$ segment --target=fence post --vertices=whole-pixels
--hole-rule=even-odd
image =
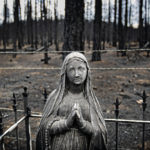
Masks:
[[[30,127],[29,118],[31,114],[31,111],[28,105],[28,96],[27,89],[28,88],[24,87],[23,100],[24,98],[24,110],[26,118],[25,119],[25,124],[26,134],[26,138],[27,150],[32,150],[32,146],[31,135],[31,131]]]
[[[0,110],[0,137],[3,133],[3,121],[2,112]],[[3,138],[0,142],[0,150],[3,150]]]
[[[116,109],[115,110],[115,114],[117,120],[119,116],[119,105],[122,103],[120,103],[118,98],[117,98],[115,103],[114,104]],[[116,122],[116,150],[118,150],[118,128],[119,124],[120,123]]]
[[[44,64],[48,64],[48,62],[50,59],[50,57],[48,57],[48,46],[46,44],[45,46],[44,59],[41,59],[41,61],[44,61]]]
[[[47,94],[48,96],[46,88],[44,88],[44,93],[43,91],[44,99],[44,103],[46,103],[47,99]]]
[[[143,95],[141,96],[143,100],[142,106],[143,110],[143,120],[145,120],[145,113],[147,105],[147,104],[146,100],[148,96],[147,96],[145,91],[143,91]],[[142,150],[146,149],[145,148],[145,123],[143,123],[143,130],[142,143]]]
[[[17,114],[17,110],[16,97],[14,92],[13,95],[13,100],[12,98],[13,104],[13,108],[15,116],[15,123],[16,123],[18,119]],[[19,150],[19,140],[18,127],[16,127],[16,144],[17,150]]]

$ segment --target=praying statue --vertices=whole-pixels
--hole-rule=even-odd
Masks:
[[[48,98],[44,108],[42,117],[37,135],[36,142],[36,150],[107,150],[107,132],[105,122],[103,116],[101,107],[97,98],[92,88],[91,82],[90,69],[86,57],[81,53],[77,52],[73,52],[68,54],[65,59],[62,66],[59,85],[58,84],[58,88],[51,93]]]

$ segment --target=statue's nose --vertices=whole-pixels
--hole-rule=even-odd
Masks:
[[[75,77],[79,77],[79,71],[77,70],[75,70]]]

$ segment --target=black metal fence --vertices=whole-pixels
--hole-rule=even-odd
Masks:
[[[40,115],[35,112],[31,112],[31,111],[28,104],[28,97],[27,88],[24,88],[24,92],[22,93],[24,102],[24,110],[17,110],[16,97],[14,93],[13,96],[13,109],[5,108],[0,108],[0,150],[5,150],[5,145],[4,140],[5,136],[12,132],[13,131],[15,131],[16,149],[17,150],[21,149],[20,148],[19,143],[18,126],[23,122],[25,122],[25,126],[26,144],[26,148],[27,150],[31,150],[33,149],[32,146],[31,131],[30,124],[30,118],[41,118],[41,115]],[[115,108],[115,118],[113,119],[105,119],[106,123],[109,122],[114,122],[115,124],[115,148],[112,148],[117,150],[121,149],[118,146],[118,142],[119,134],[118,136],[119,128],[119,124],[122,123],[127,124],[125,123],[136,124],[142,124],[143,128],[142,133],[142,142],[141,140],[142,146],[142,150],[146,149],[145,148],[145,126],[146,124],[150,124],[150,121],[146,121],[145,118],[145,112],[147,104],[147,102],[146,100],[148,96],[147,96],[145,91],[142,91],[144,92],[140,95],[138,96],[142,97],[143,119],[144,120],[135,120],[119,119],[119,105],[121,104],[117,97],[115,104],[114,102]],[[15,124],[13,124],[10,128],[5,131],[3,131],[3,126],[4,126],[3,122],[3,118],[2,111],[5,110],[14,111],[15,116],[14,121],[15,119]],[[24,116],[19,119],[18,121],[17,112],[20,112],[18,111],[24,112]],[[46,102],[47,96],[47,92],[45,88],[43,93],[44,97],[44,102]]]

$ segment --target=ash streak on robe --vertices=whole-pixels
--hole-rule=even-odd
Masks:
[[[83,54],[76,52],[71,52],[65,59],[62,66],[60,83],[57,89],[52,92],[49,97],[43,111],[43,114],[38,132],[36,142],[36,150],[107,150],[107,132],[104,119],[102,113],[100,105],[95,95],[91,86],[90,75],[90,69],[87,60]],[[67,71],[68,63],[74,60],[77,60],[86,65],[87,73],[86,78],[83,84],[81,93],[77,96],[71,93],[68,84]],[[74,123],[71,125],[67,124],[68,119],[71,113],[75,115]]]

